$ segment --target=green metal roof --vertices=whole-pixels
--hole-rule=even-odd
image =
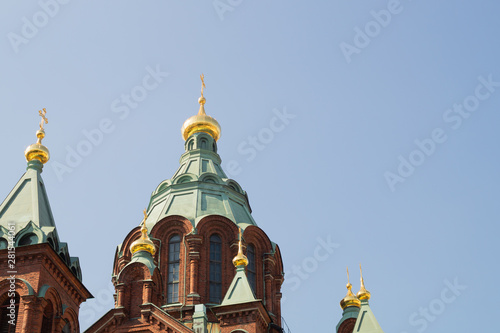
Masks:
[[[251,210],[246,193],[236,181],[228,178],[221,166],[221,157],[216,153],[217,147],[215,141],[211,136],[205,133],[195,133],[188,138],[185,144],[186,152],[181,156],[179,168],[171,179],[163,181],[152,194],[148,210],[148,217],[146,224],[149,230],[159,221],[167,216],[180,215],[190,220],[194,228],[203,217],[210,215],[221,215],[231,220],[244,230],[247,225],[257,225],[251,214]]]
[[[15,223],[18,231],[22,229],[31,221],[40,228],[45,227],[55,227],[54,219],[51,210],[43,181],[41,177],[41,163],[36,160],[29,162],[27,170],[0,206],[0,225],[6,227],[11,223]]]
[[[354,328],[353,333],[383,333],[383,331],[369,306],[368,300],[362,300],[361,305],[356,323]]]
[[[118,278],[119,280],[122,273],[123,271],[124,273],[125,268],[136,263],[140,263],[146,266],[150,273],[152,277],[157,266],[154,264],[154,260],[149,252],[145,251],[139,251],[135,253],[134,253],[130,262],[121,269],[119,275],[118,273]]]
[[[8,241],[8,237],[9,231],[14,231],[15,237],[15,246],[20,246],[44,243],[49,243],[80,281],[82,278],[81,270],[78,257],[71,257],[66,243],[60,242],[43,180],[41,175],[43,164],[37,160],[33,160],[28,163],[27,170],[20,179],[0,206],[0,249],[5,248]]]
[[[228,290],[220,306],[238,304],[256,301],[254,294],[251,288],[245,273],[245,265],[239,265],[236,269],[236,273]]]

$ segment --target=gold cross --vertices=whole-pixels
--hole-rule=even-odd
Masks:
[[[140,224],[145,224],[145,222],[148,217],[148,215],[146,209],[143,210],[144,217],[143,222]]]
[[[42,118],[41,122],[40,123],[40,129],[43,130],[44,128],[44,123],[47,124],[48,124],[48,118],[46,116],[46,109],[44,108],[41,110],[39,110],[39,114]]]
[[[201,93],[202,98],[203,96],[203,91],[205,87],[204,78],[204,74],[202,74],[201,73],[200,78],[202,82]]]

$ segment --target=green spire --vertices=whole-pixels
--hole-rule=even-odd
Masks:
[[[383,333],[383,331],[374,315],[369,306],[368,300],[361,300],[361,309],[360,307],[359,312],[353,332],[360,333]]]
[[[245,265],[240,265],[236,267],[236,273],[230,286],[220,306],[228,305],[244,303],[256,301],[255,297],[248,281],[245,271]]]
[[[70,257],[67,244],[59,241],[56,227],[43,180],[41,176],[43,165],[49,158],[48,149],[40,143],[45,135],[43,124],[48,122],[45,116],[46,110],[39,112],[42,117],[40,128],[37,132],[38,142],[29,146],[25,152],[27,163],[27,170],[14,187],[0,206],[0,249],[6,248],[9,231],[14,227],[15,237],[15,246],[21,246],[45,243],[49,244],[71,270],[77,278],[81,280],[81,271],[78,257]]]
[[[23,229],[29,222],[33,222],[38,228],[54,228],[55,224],[48,199],[43,180],[40,174],[43,166],[41,162],[37,160],[33,160],[28,162],[27,170],[0,206],[0,225],[5,227],[9,224],[15,223],[17,231]]]

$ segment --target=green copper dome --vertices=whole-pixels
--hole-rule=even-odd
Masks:
[[[167,216],[180,215],[190,220],[194,227],[204,217],[210,215],[221,215],[231,220],[244,230],[247,225],[257,225],[251,215],[251,210],[246,193],[235,180],[229,179],[221,167],[221,159],[217,152],[217,144],[213,137],[207,133],[199,132],[191,135],[185,142],[185,153],[181,156],[179,168],[172,178],[162,182],[152,194],[148,210],[147,226],[151,230],[156,223]]]

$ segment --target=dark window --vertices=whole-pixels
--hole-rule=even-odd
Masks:
[[[52,304],[49,300],[49,304],[45,307],[42,320],[41,333],[50,333],[52,332],[53,320],[53,315]]]
[[[167,303],[175,303],[179,302],[179,287],[180,265],[180,240],[181,240],[179,235],[175,235],[170,238],[168,252],[168,274],[167,297]]]
[[[23,246],[28,245],[35,244],[38,242],[38,238],[34,233],[30,233],[22,237],[18,244],[19,246]]]
[[[53,242],[52,238],[48,238],[48,242],[51,247],[55,250],[56,249],[55,247],[54,240]]]
[[[194,141],[192,139],[188,144],[188,150],[193,150],[194,145]]]
[[[202,139],[200,143],[200,148],[203,149],[208,149],[208,143],[206,139]]]
[[[214,303],[219,304],[222,300],[222,271],[221,267],[222,261],[222,252],[221,254],[222,243],[221,238],[217,235],[212,235],[210,238],[210,256],[209,279],[209,299],[210,303]]]
[[[14,308],[15,317],[14,326],[8,322],[12,319],[7,315],[11,313],[11,309],[7,308],[11,305],[11,299],[13,298],[7,296],[7,294],[5,295],[6,299],[0,306],[0,333],[14,333],[16,329],[17,324],[17,320],[19,317],[19,295],[15,294],[14,300],[14,304],[15,310]]]
[[[247,268],[247,275],[249,283],[255,295],[256,291],[256,271],[255,254],[255,250],[253,245],[249,244],[247,247],[247,253],[246,255],[249,262]]]

